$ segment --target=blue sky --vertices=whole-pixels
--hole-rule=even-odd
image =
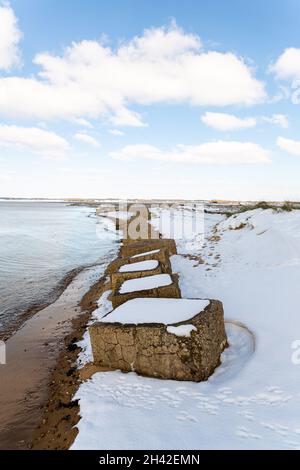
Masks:
[[[158,197],[205,199],[259,199],[300,200],[300,139],[299,135],[300,77],[299,2],[295,0],[270,0],[249,2],[244,0],[194,0],[178,1],[112,0],[108,2],[92,0],[13,0],[0,5],[0,196],[25,197]]]

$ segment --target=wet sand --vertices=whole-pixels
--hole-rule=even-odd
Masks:
[[[87,320],[83,313],[80,303],[83,297],[89,290],[91,285],[101,278],[104,269],[102,265],[84,270],[79,274],[56,301],[36,314],[25,323],[6,343],[7,365],[0,365],[0,449],[25,449],[32,448],[33,435],[42,420],[43,410],[49,399],[49,388],[53,371],[60,356],[66,348],[65,340],[74,330],[74,322],[78,321],[85,324]]]

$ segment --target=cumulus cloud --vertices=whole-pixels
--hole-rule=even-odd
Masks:
[[[100,42],[85,40],[71,45],[59,56],[43,53],[37,55],[33,62],[41,69],[36,77],[8,77],[0,79],[0,113],[6,116],[35,118],[44,120],[54,118],[75,119],[95,119],[101,117],[109,120],[115,125],[142,126],[146,125],[138,112],[131,108],[136,105],[145,106],[157,103],[183,103],[196,106],[252,105],[264,101],[266,97],[264,84],[256,79],[252,70],[243,59],[230,52],[205,51],[198,36],[187,33],[173,23],[172,26],[145,30],[141,36],[136,37],[114,49]]]
[[[69,149],[69,145],[66,140],[53,132],[48,131],[38,128],[21,127],[12,125],[0,125],[0,146],[20,148],[31,151],[45,158],[58,159],[63,158]]]
[[[289,80],[300,79],[300,48],[287,48],[279,57],[275,63],[270,67],[270,71],[274,73],[278,79]]]
[[[277,125],[283,128],[288,128],[289,126],[289,121],[286,115],[280,114],[273,114],[273,115],[269,117],[267,116],[262,117],[263,121],[267,122],[271,124]]]
[[[208,126],[220,131],[231,131],[249,128],[254,127],[257,123],[255,118],[240,118],[236,116],[231,114],[210,112],[206,112],[201,118],[202,122]]]
[[[0,68],[8,72],[14,65],[18,65],[20,61],[20,57],[18,45],[21,39],[22,35],[18,27],[17,19],[11,7],[7,4],[2,4],[0,7]]]
[[[169,150],[162,150],[154,146],[145,144],[128,145],[117,151],[111,152],[110,157],[118,159],[127,160],[144,159],[171,162],[198,164],[228,165],[233,164],[246,164],[265,163],[270,161],[269,152],[259,145],[251,142],[221,141],[204,143],[199,145],[179,145]]]
[[[298,141],[281,137],[278,137],[277,140],[277,144],[280,148],[293,155],[300,156],[300,141]]]
[[[75,139],[82,142],[98,148],[102,145],[100,143],[98,140],[91,136],[87,134],[82,132],[82,133],[79,132],[75,134]]]

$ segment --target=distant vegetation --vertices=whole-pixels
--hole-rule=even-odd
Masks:
[[[239,208],[236,213],[240,213],[252,210],[259,209],[267,210],[268,209],[276,209],[279,207],[272,205],[272,204],[265,201],[261,201],[254,204],[250,204],[239,206]]]
[[[283,211],[287,211],[289,212],[293,210],[298,209],[300,208],[299,205],[300,204],[295,204],[289,201],[286,201],[281,207],[280,209]]]
[[[254,204],[250,204],[240,205],[234,213],[235,214],[241,213],[257,209],[262,209],[264,210],[271,209],[277,212],[290,212],[294,210],[299,210],[300,208],[300,203],[295,203],[290,201],[286,201],[282,203],[270,203],[265,201],[261,201]],[[233,215],[232,212],[227,214],[228,217],[232,215]]]

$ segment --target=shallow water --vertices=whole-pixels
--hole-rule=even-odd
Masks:
[[[95,216],[95,210],[87,207],[70,206],[64,203],[0,201],[0,333],[16,322],[25,311],[34,306],[50,302],[55,300],[58,288],[64,277],[73,270],[85,266],[99,263],[108,255],[110,251],[116,249],[116,241],[114,232],[108,231],[103,221]]]

